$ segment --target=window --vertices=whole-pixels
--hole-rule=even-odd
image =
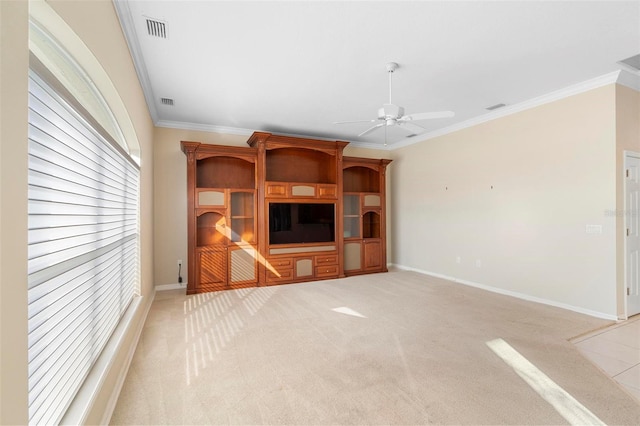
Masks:
[[[29,423],[48,424],[59,422],[139,289],[139,168],[123,149],[58,85],[53,76],[35,67],[29,73],[29,194],[28,269]]]

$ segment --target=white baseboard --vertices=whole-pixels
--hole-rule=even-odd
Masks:
[[[176,284],[171,284],[159,285],[155,286],[155,290],[158,291],[162,291],[180,289],[186,289],[187,283],[174,283]]]
[[[537,297],[522,293],[491,286],[442,274],[396,264],[392,265],[401,270],[417,272],[422,274],[444,279],[457,283],[512,297],[532,302],[539,303],[572,311],[598,318],[616,321],[619,320],[617,316],[587,309],[552,300]]]
[[[134,332],[133,345],[128,348],[125,364],[121,373],[118,378],[108,402],[106,408],[103,419],[101,424],[108,424],[115,409],[118,399],[126,378],[141,335],[142,331],[155,296],[155,291],[151,296],[150,301],[146,304],[142,318]]]

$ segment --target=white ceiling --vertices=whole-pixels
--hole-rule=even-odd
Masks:
[[[407,139],[408,131],[389,126],[386,140],[391,148],[424,139],[435,133],[481,119],[489,113],[485,108],[503,102],[509,110],[535,98],[620,70],[619,61],[640,53],[640,1],[552,1],[548,2],[432,1],[253,2],[239,1],[115,1],[154,122],[162,126],[249,134],[253,130],[343,140],[364,146],[384,147],[385,133],[383,128],[358,139],[357,135],[372,125],[368,123],[335,125],[334,121],[374,119],[389,96],[386,63],[392,61],[401,64],[393,76],[393,102],[404,107],[407,114],[445,110],[455,111],[456,117],[415,122],[426,128],[424,134]],[[166,22],[167,39],[148,36],[146,18]],[[174,106],[161,105],[160,98],[173,98]]]

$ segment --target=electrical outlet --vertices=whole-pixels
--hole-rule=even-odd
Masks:
[[[482,265],[482,263],[480,259],[477,259],[475,263],[476,267],[480,268]]]
[[[180,268],[182,265],[182,260],[177,260],[177,263]]]
[[[462,257],[458,256],[456,258],[456,263],[459,264],[461,263],[461,258]]]

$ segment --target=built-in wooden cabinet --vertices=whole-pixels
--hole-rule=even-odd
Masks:
[[[247,143],[258,150],[258,169],[259,179],[262,183],[259,193],[258,208],[259,223],[264,224],[259,231],[258,247],[264,261],[259,273],[261,283],[268,285],[343,277],[341,252],[342,248],[341,222],[342,208],[342,152],[347,142],[327,141],[273,135],[268,133],[255,132]]]
[[[285,282],[292,282],[297,280],[308,281],[312,279],[318,279],[337,278],[340,274],[337,250],[327,254],[319,255],[311,255],[303,253],[288,257],[274,256],[270,257],[267,267],[267,279],[266,281],[268,285],[279,284]]]
[[[229,147],[202,144],[195,142],[182,142],[182,148],[187,157],[187,202],[188,206],[187,227],[188,252],[187,273],[187,294],[252,286],[258,285],[257,240],[256,236],[257,222],[256,212],[257,182],[256,150],[251,148]]]
[[[386,167],[391,160],[379,160],[344,157],[343,162],[343,205],[344,271],[346,275],[387,271],[386,260],[386,224],[385,205]]]
[[[385,168],[390,160],[369,160],[343,156],[342,152],[347,143],[280,136],[256,131],[248,141],[249,147],[230,147],[182,141],[182,150],[187,155],[188,249],[188,294],[260,285],[271,285],[341,277],[351,274],[386,271],[385,188]]]

